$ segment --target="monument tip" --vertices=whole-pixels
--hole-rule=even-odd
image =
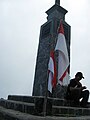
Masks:
[[[60,0],[55,0],[55,4],[59,5],[60,7]]]

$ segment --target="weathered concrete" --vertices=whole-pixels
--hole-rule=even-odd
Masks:
[[[31,115],[30,114],[22,113],[18,111],[15,111],[10,109],[6,109],[2,107],[0,107],[0,115],[1,119],[0,120],[90,120],[90,116],[86,116],[76,117],[78,116],[74,117],[62,117],[48,116],[44,117]]]
[[[26,113],[34,115],[44,115],[40,113],[43,113],[44,97],[33,97],[29,96],[31,97],[28,96],[29,97],[25,96],[10,96],[8,97],[9,99],[10,100],[0,99],[0,106],[3,106],[4,108],[11,109],[17,111],[19,111],[23,113]],[[88,106],[89,108],[73,107],[70,106],[73,105],[73,100],[72,102],[70,101],[64,100],[66,99],[52,98],[47,98],[47,102],[46,109],[47,107],[46,114],[46,115],[59,116],[65,116],[63,117],[68,116],[68,117],[73,116],[73,117],[76,116],[87,116],[85,115],[89,116],[90,114],[90,105]],[[31,100],[29,99],[31,98]],[[29,101],[30,100],[30,103]]]

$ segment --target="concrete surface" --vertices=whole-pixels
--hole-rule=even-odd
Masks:
[[[90,120],[90,116],[85,116],[77,117],[79,116],[73,117],[63,117],[49,116],[44,117],[42,116],[36,116],[24,113],[22,113],[18,111],[16,111],[9,109],[4,108],[0,106],[0,116],[3,118],[1,119],[0,120]]]

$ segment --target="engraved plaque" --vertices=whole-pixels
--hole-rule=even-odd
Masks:
[[[41,38],[44,38],[50,35],[51,23],[50,21],[49,23],[48,23],[42,27],[42,33]]]

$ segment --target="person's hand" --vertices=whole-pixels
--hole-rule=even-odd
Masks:
[[[86,86],[83,86],[82,89],[83,90],[87,88]]]

